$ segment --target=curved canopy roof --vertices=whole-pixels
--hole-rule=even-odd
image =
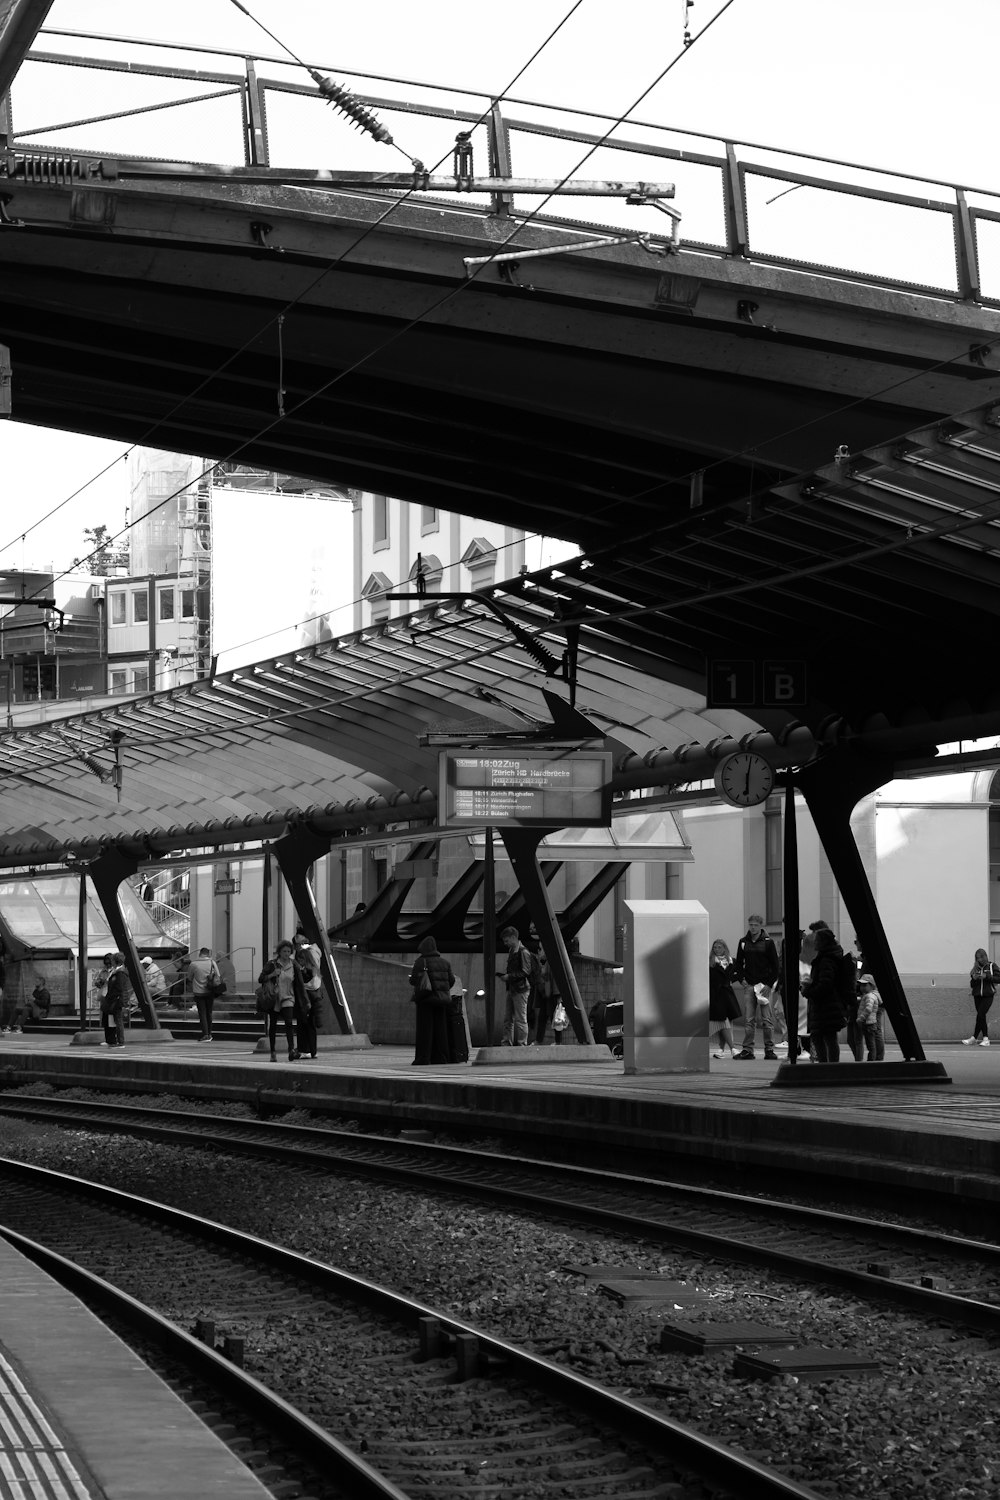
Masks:
[[[0,865],[58,859],[65,848],[89,858],[114,841],[157,854],[171,848],[276,836],[287,822],[319,819],[329,831],[435,816],[438,751],[419,740],[443,721],[475,733],[488,713],[493,729],[538,730],[551,722],[543,697],[547,676],[503,620],[473,600],[466,604],[430,604],[417,614],[192,685],[111,705],[1,737],[0,752],[5,830],[0,835]],[[600,731],[608,731],[619,751],[646,754],[663,746],[744,733],[756,726],[732,710],[707,714],[701,694],[611,659],[589,644],[580,650],[579,704]],[[534,632],[548,621],[548,607],[524,599],[517,614]],[[115,735],[121,735],[122,795],[119,803],[111,776]],[[562,650],[559,634],[550,629],[530,639],[534,650]]]
[[[1000,694],[973,643],[993,639],[1000,607],[1000,417],[992,405],[915,431],[897,441],[837,461],[799,481],[667,521],[657,517],[586,556],[470,596],[420,599],[414,614],[206,681],[0,736],[0,789],[3,799],[0,865],[56,861],[66,849],[88,859],[113,842],[143,857],[177,848],[271,837],[286,824],[306,821],[325,834],[435,818],[437,751],[420,740],[444,721],[473,737],[484,717],[523,735],[552,724],[544,691],[575,675],[577,708],[617,751],[618,789],[705,777],[733,738],[749,734],[780,764],[803,763],[825,745],[845,742],[860,754],[932,756],[935,743],[1000,732]],[[795,709],[706,707],[706,665],[717,659],[798,661],[809,689]],[[110,778],[116,735],[123,768],[121,801]]]

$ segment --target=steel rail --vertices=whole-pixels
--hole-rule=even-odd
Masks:
[[[67,1289],[102,1306],[176,1358],[283,1437],[291,1441],[296,1451],[351,1485],[351,1494],[361,1500],[410,1500],[409,1496],[341,1442],[237,1365],[136,1298],[46,1246],[0,1223],[0,1236]]]
[[[0,1095],[0,1112],[51,1120],[53,1113],[94,1128],[114,1129],[127,1119],[129,1132],[163,1142],[190,1141],[194,1133],[203,1148],[239,1151],[303,1167],[359,1173],[426,1191],[472,1195],[550,1217],[618,1233],[624,1230],[666,1245],[832,1284],[863,1297],[890,1300],[918,1313],[983,1333],[1000,1334],[1000,1305],[871,1271],[863,1271],[724,1233],[688,1227],[571,1198],[557,1199],[550,1189],[517,1187],[468,1176],[442,1176],[440,1162],[460,1169],[497,1172],[496,1157],[467,1148],[392,1140],[383,1144],[386,1154],[430,1155],[438,1161],[424,1166],[372,1159],[370,1152],[380,1146],[372,1136],[362,1137],[367,1154],[331,1156],[330,1145],[357,1152],[360,1142],[356,1133],[270,1123],[265,1125],[185,1112],[142,1111],[131,1106],[84,1101],[15,1100]],[[880,1251],[893,1240],[908,1250],[939,1257],[973,1256],[1000,1269],[1000,1246],[861,1217],[650,1178],[506,1155],[499,1165],[506,1171],[550,1172],[563,1188],[567,1183],[669,1193],[690,1203],[776,1219],[793,1228],[863,1233],[878,1239]],[[266,1133],[287,1134],[287,1142],[253,1138]],[[101,1110],[111,1117],[103,1123],[94,1116]],[[303,1146],[323,1148],[303,1155]]]
[[[430,1319],[452,1339],[475,1339],[481,1363],[493,1359],[575,1411],[588,1413],[618,1434],[624,1434],[716,1484],[722,1484],[742,1500],[820,1500],[818,1492],[664,1416],[612,1392],[573,1371],[381,1285],[323,1263],[259,1237],[161,1203],[46,1168],[1,1159],[0,1172],[29,1184],[40,1182],[48,1189],[92,1199],[106,1209],[138,1216],[272,1266],[284,1273],[367,1307],[406,1325]],[[160,1323],[181,1336],[184,1349],[197,1342],[133,1299],[109,1286],[107,1292],[132,1304],[126,1316],[150,1315],[149,1329]],[[247,1391],[252,1400],[280,1401],[255,1380]],[[311,1422],[315,1443],[330,1441],[345,1458],[355,1457]],[[71,1272],[102,1289],[100,1279],[66,1261]],[[358,1469],[359,1481],[386,1482],[365,1464]],[[401,1491],[372,1488],[364,1494],[408,1498]],[[0,1233],[8,1238],[16,1233],[0,1226]]]

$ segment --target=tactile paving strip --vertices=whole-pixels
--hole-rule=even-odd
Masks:
[[[59,1438],[10,1364],[0,1352],[0,1500],[93,1500],[91,1492],[84,1483]]]

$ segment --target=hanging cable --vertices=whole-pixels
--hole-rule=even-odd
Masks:
[[[278,374],[277,407],[279,418],[284,418],[285,414],[284,358],[283,345],[283,328],[286,314],[282,313],[278,316],[277,325],[278,349]]]

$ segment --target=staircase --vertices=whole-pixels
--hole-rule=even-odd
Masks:
[[[213,1036],[221,1040],[245,1041],[251,1048],[263,1033],[264,1021],[257,1016],[254,997],[236,994],[222,997],[215,1002],[213,1013]],[[157,1005],[157,1015],[161,1026],[179,1040],[195,1040],[202,1034],[196,1007],[192,1004],[183,1010]],[[22,1028],[25,1035],[71,1035],[80,1029],[78,1016],[71,1015],[51,1016],[43,1021],[27,1021]],[[140,1015],[134,1015],[128,1030],[134,1030],[138,1038],[145,1029]],[[99,1020],[94,1017],[91,1029],[100,1030]]]

